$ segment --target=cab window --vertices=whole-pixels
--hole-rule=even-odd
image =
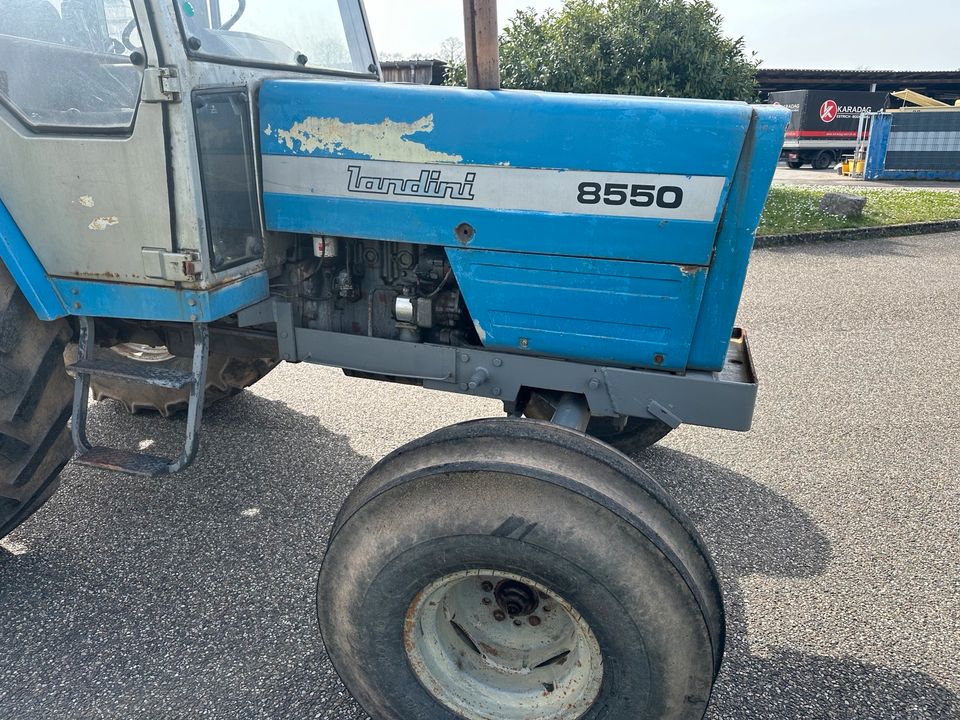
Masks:
[[[373,51],[368,38],[359,0],[232,0],[178,0],[177,6],[188,49],[192,56],[239,64],[368,75],[374,74]]]
[[[0,0],[0,100],[26,123],[37,128],[73,128],[103,131],[129,128],[133,121],[142,81],[141,69],[131,62],[131,54],[142,65],[142,44],[130,0]]]

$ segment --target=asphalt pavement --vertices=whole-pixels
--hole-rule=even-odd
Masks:
[[[741,311],[762,381],[754,430],[744,435],[685,426],[636,459],[675,494],[705,534],[722,574],[728,617],[727,654],[708,715],[709,719],[947,719],[960,717],[960,295],[960,233],[770,249],[755,252]],[[303,365],[281,367],[250,391],[208,412],[201,458],[192,470],[170,479],[142,480],[69,465],[59,494],[0,547],[0,719],[310,718],[363,719],[330,667],[315,628],[314,584],[329,527],[341,501],[372,463],[401,443],[448,423],[498,413],[496,404],[344,377],[334,370]],[[184,425],[144,416],[129,417],[105,402],[91,408],[90,433],[116,444],[173,450]]]

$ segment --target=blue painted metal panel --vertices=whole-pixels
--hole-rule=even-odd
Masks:
[[[494,92],[306,80],[266,81],[260,91],[261,149],[264,156],[264,201],[266,225],[271,230],[352,236],[458,247],[454,229],[465,222],[477,231],[471,247],[564,255],[588,254],[608,258],[698,264],[708,264],[725,197],[751,115],[746,104],[616,96],[594,96],[502,91]],[[320,187],[329,167],[309,161],[356,159],[441,168],[444,173],[487,171],[502,178],[518,175],[517,171],[619,173],[612,181],[644,184],[643,175],[681,178],[673,182],[716,180],[717,192],[707,208],[688,201],[676,212],[665,211],[656,217],[603,215],[606,205],[577,205],[576,181],[567,190],[571,207],[552,212],[495,203],[432,204],[396,201],[373,195],[336,195]],[[308,162],[281,166],[270,158],[300,159]],[[529,195],[551,195],[552,188],[546,187]]]
[[[68,312],[61,298],[49,280],[41,263],[4,204],[0,201],[0,257],[28,301],[40,319],[48,321],[65,316]]]
[[[643,366],[682,371],[686,363],[707,271],[700,267],[681,268],[675,265],[460,249],[450,249],[448,255],[480,337],[485,347],[631,366]]]
[[[750,107],[742,103],[607,95],[601,96],[500,90],[489,92],[452,88],[311,80],[268,80],[262,85],[259,97],[262,153],[273,154],[371,158],[370,154],[351,151],[348,146],[310,151],[278,134],[311,117],[335,117],[344,123],[412,122],[432,117],[432,129],[410,136],[410,140],[429,144],[430,150],[460,157],[459,163],[498,166],[666,173],[684,175],[692,173],[729,177],[733,172],[750,117]]]
[[[716,229],[713,223],[563,215],[393,203],[388,208],[371,208],[369,202],[336,198],[327,198],[270,193],[264,196],[265,215],[270,229],[303,233],[305,228],[315,228],[309,232],[339,236],[452,246],[460,246],[454,231],[461,223],[468,223],[476,233],[469,246],[476,249],[515,250],[532,253],[577,255],[583,254],[614,259],[641,258],[646,261],[698,265],[709,265]]]
[[[748,135],[728,199],[705,289],[688,362],[689,369],[720,371],[723,366],[745,279],[756,231],[778,160],[785,128],[791,114],[783,108],[758,105],[753,123]]]
[[[68,300],[70,313],[76,315],[145,320],[158,320],[178,322],[212,322],[269,297],[268,278],[264,271],[209,291],[198,291],[172,288],[54,278],[53,283],[58,293]]]
[[[874,116],[871,128],[866,162],[864,168],[864,180],[877,180],[883,178],[883,164],[889,139],[892,117],[888,114],[880,113]]]

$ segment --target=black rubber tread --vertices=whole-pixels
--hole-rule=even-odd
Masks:
[[[64,351],[74,332],[64,319],[46,323],[37,317],[5,267],[0,262],[0,538],[8,534],[41,506],[56,490],[60,471],[74,454],[68,428],[72,405],[73,382],[65,371]]]
[[[175,389],[150,386],[117,378],[93,376],[91,380],[91,390],[95,401],[112,400],[120,402],[129,413],[157,412],[166,417],[186,411],[190,387]],[[211,354],[208,361],[207,380],[204,399],[205,407],[238,393],[265,377],[280,361],[273,359],[237,358],[225,355]],[[179,371],[190,372],[192,361],[188,358],[176,357],[153,365]]]
[[[674,429],[657,419],[639,418],[628,418],[627,422],[623,428],[615,427],[613,418],[604,418],[596,417],[591,419],[587,429],[588,434],[616,448],[629,456],[633,456],[654,445],[668,435]]]
[[[829,168],[835,161],[835,156],[832,151],[826,150],[821,150],[814,158],[811,164],[814,169],[821,170]]]
[[[456,477],[501,473],[534,479],[568,497],[577,497],[592,502],[642,534],[682,579],[695,601],[703,622],[703,629],[685,628],[682,633],[706,632],[706,654],[713,648],[713,677],[720,668],[725,631],[722,598],[713,563],[698,532],[661,486],[624,455],[587,435],[539,421],[519,419],[491,419],[468,422],[445,428],[406,445],[380,461],[347,498],[333,526],[319,586],[318,609],[329,649],[331,636],[341,633],[343,608],[327,607],[324,592],[334,593],[334,579],[323,580],[329,564],[333,569],[328,575],[340,582],[349,563],[359,529],[352,530],[346,540],[338,546],[337,535],[353,525],[351,518],[358,517],[361,523],[369,521],[367,508],[381,506],[378,517],[383,514],[382,503],[403,497],[407,486],[429,481],[439,497],[446,483]],[[687,697],[670,717],[699,717],[706,708],[706,698],[696,694]],[[338,671],[358,679],[348,661],[344,668],[337,665],[343,646],[338,643],[331,654]],[[457,513],[470,517],[470,505]],[[386,712],[383,717],[406,717]],[[380,532],[367,528],[371,537]],[[491,498],[495,498],[496,488],[491,487]],[[709,681],[704,690],[709,697]],[[389,552],[402,552],[402,546]],[[563,515],[563,505],[556,508]]]
[[[686,514],[660,484],[626,455],[588,435],[543,421],[511,418],[489,418],[464,422],[443,428],[410,442],[385,457],[370,470],[342,504],[330,533],[331,542],[348,518],[361,506],[380,493],[401,482],[400,476],[444,455],[442,446],[459,447],[467,438],[489,449],[487,457],[492,461],[501,451],[496,444],[507,440],[518,441],[526,452],[529,443],[545,443],[556,456],[572,462],[581,456],[610,467],[621,477],[629,479],[633,484],[619,486],[612,490],[626,508],[636,504],[636,490],[663,508],[665,527],[673,528],[669,534],[682,539],[682,547],[675,548],[685,566],[699,568],[695,582],[701,589],[704,614],[713,620],[711,634],[714,638],[715,668],[719,671],[725,639],[725,628],[722,595],[715,566],[704,539]]]
[[[622,429],[615,418],[599,417],[592,417],[587,427],[587,433],[629,455],[633,456],[663,439],[673,429],[658,419],[629,417]],[[555,409],[548,398],[539,393],[534,393],[524,411],[526,417],[539,420],[551,420]]]

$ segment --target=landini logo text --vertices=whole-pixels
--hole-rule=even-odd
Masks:
[[[406,178],[384,177],[363,174],[362,166],[350,165],[348,169],[349,175],[348,191],[354,193],[430,198],[461,200],[474,200],[474,184],[477,173],[467,172],[462,182],[441,179],[443,171],[439,169],[433,170],[423,169],[417,178]]]

